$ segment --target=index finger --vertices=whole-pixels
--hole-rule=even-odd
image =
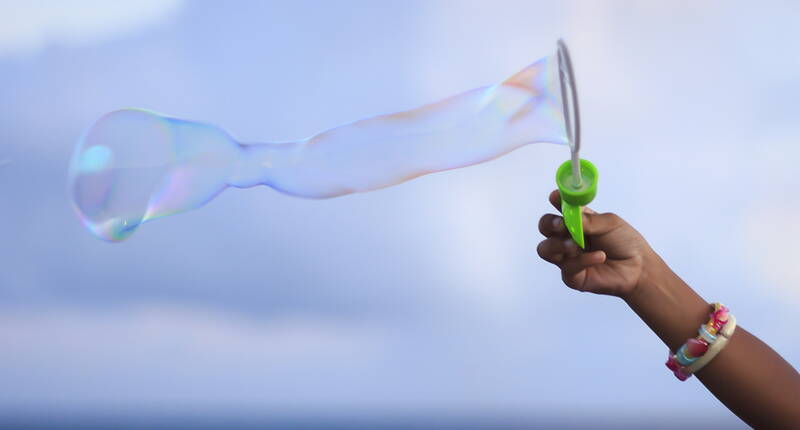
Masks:
[[[561,199],[559,190],[554,190],[549,194],[549,199],[550,203],[554,206],[557,211],[561,212]]]
[[[551,192],[549,196],[549,200],[552,206],[561,213],[561,199],[559,190],[556,189]],[[583,207],[583,211],[592,214],[595,212],[587,206],[588,207]]]

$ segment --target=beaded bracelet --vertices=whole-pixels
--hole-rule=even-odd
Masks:
[[[684,381],[711,361],[724,347],[736,328],[736,319],[723,304],[713,303],[714,310],[709,316],[709,321],[699,328],[697,337],[688,339],[674,354],[670,352],[666,365],[675,375],[679,380]]]

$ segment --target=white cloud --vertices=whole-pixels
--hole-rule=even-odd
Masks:
[[[123,338],[125,342],[109,349],[124,355],[149,348],[154,352],[166,345],[173,345],[173,351],[179,349],[199,360],[210,355],[229,355],[228,359],[240,361],[256,357],[261,364],[290,364],[309,355],[323,355],[328,358],[364,355],[364,346],[375,341],[376,337],[367,329],[337,321],[306,318],[286,318],[267,322],[246,318],[236,314],[185,307],[181,308],[158,305],[138,308],[116,309],[112,312],[94,311],[73,311],[61,309],[34,313],[7,311],[0,313],[0,338],[12,345],[20,357],[32,358],[41,353],[45,356],[52,354],[81,361],[98,343]]]
[[[347,373],[351,378],[383,352],[384,334],[378,329],[347,321],[302,317],[265,320],[249,319],[236,314],[188,307],[153,305],[145,307],[99,310],[53,308],[35,311],[5,309],[0,314],[0,342],[8,347],[0,362],[0,378],[6,382],[0,392],[5,407],[11,404],[23,407],[42,402],[80,409],[99,403],[106,408],[126,407],[129,402],[157,408],[163,401],[177,407],[188,401],[215,404],[220,401],[239,408],[244,400],[263,402],[285,402],[285,395],[299,396],[305,400],[316,395],[320,378],[337,377],[337,372]],[[53,384],[69,387],[71,397],[67,399],[52,388]]]
[[[0,2],[0,56],[32,54],[51,44],[82,45],[98,42],[125,35],[158,22],[174,14],[181,7],[181,0],[142,0],[134,2],[110,2],[99,0],[71,0],[69,1],[8,1]]]

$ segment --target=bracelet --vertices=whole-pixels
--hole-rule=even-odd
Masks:
[[[681,381],[688,379],[692,374],[700,370],[718,354],[726,345],[736,327],[736,321],[725,306],[719,303],[713,303],[713,311],[709,316],[709,321],[699,328],[697,337],[691,338],[674,353],[669,354],[666,365],[675,375]]]
[[[700,370],[714,358],[726,345],[736,328],[736,318],[731,314],[728,321],[720,332],[720,336],[718,336],[716,341],[708,348],[707,352],[696,361],[689,365],[686,370],[691,374],[695,373]]]

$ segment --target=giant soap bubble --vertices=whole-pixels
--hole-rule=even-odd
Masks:
[[[541,142],[568,144],[557,57],[553,55],[536,62],[501,83],[472,90],[417,109],[365,119],[331,129],[301,140],[281,143],[240,143],[216,125],[173,118],[142,109],[123,109],[106,114],[85,132],[75,150],[70,167],[69,190],[75,208],[86,227],[101,239],[119,241],[129,237],[143,222],[201,207],[228,187],[247,188],[262,184],[292,196],[308,198],[329,198],[351,193],[370,191],[400,183],[425,174],[472,165],[493,159],[527,144]]]

